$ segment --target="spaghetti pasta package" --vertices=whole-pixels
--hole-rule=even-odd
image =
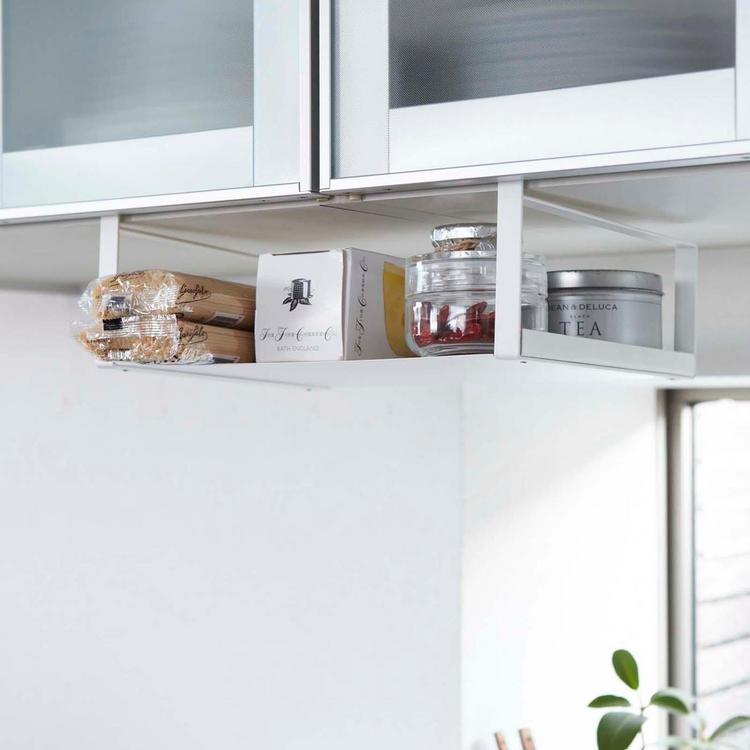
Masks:
[[[102,277],[91,282],[81,297],[80,306],[92,317],[102,320],[120,319],[140,315],[178,315],[188,321],[249,331],[253,329],[255,314],[255,287],[248,285],[163,270],[145,270]]]
[[[84,325],[78,332],[78,338],[85,347],[101,360],[111,362],[127,362],[149,364],[173,363],[178,364],[206,364],[248,362],[254,361],[254,344],[252,333],[191,322],[174,315],[154,315],[97,321]]]

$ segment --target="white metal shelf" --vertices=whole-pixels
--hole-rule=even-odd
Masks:
[[[261,249],[276,252],[353,245],[351,231],[363,233],[366,241],[359,246],[407,256],[426,248],[430,229],[441,222],[465,220],[496,220],[498,224],[498,263],[495,356],[357,362],[281,363],[187,367],[144,367],[146,371],[162,370],[228,379],[324,387],[355,385],[397,385],[433,383],[517,377],[519,364],[525,364],[524,379],[532,369],[549,382],[551,363],[574,366],[575,371],[587,368],[600,377],[603,370],[662,377],[689,377],[695,374],[695,331],[694,308],[697,273],[697,247],[691,243],[545,199],[524,195],[524,181],[516,180],[488,186],[431,190],[425,194],[371,197],[350,201],[339,199],[317,205],[292,204],[229,210],[225,213],[213,211],[163,217],[145,229],[142,219],[136,226],[112,215],[101,218],[99,275],[114,273],[120,269],[120,232],[127,227],[166,239],[172,230],[181,242],[198,244],[208,252],[231,245],[224,237],[219,245],[205,242],[206,233],[195,230],[210,223],[216,237],[224,220],[241,218],[240,228],[255,236],[255,243],[244,247],[248,265]],[[671,249],[675,259],[675,335],[665,351],[543,332],[521,331],[521,262],[524,249],[525,213],[551,215],[558,228],[570,222],[637,242],[649,249]],[[309,238],[329,240],[321,246],[312,245]],[[385,248],[377,239],[389,236]],[[559,379],[559,367],[551,377]]]
[[[565,336],[553,333],[524,330],[521,336],[521,358],[527,360],[535,360],[584,365],[680,378],[693,376],[695,371],[695,358],[692,353],[678,352],[646,347],[628,345],[573,336]]]
[[[664,387],[681,382],[692,374],[693,357],[686,354],[528,330],[523,332],[521,358],[514,360],[498,358],[491,354],[357,361],[304,362],[206,365],[144,365],[124,364],[102,365],[104,369],[128,372],[214,378],[225,381],[271,384],[319,389],[373,387],[416,387],[469,384],[532,384],[598,382],[637,382]]]
[[[270,384],[315,389],[378,387],[446,387],[467,384],[501,386],[506,385],[548,385],[552,380],[556,383],[609,383],[626,382],[652,386],[670,382],[667,376],[650,373],[608,367],[604,369],[549,360],[544,362],[533,359],[512,361],[499,359],[490,354],[446,357],[406,358],[382,360],[201,365],[140,365],[122,364],[102,365],[102,369],[120,372],[199,377],[238,383]],[[594,356],[586,365],[596,364]]]

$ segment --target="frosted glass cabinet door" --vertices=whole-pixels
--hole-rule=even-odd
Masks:
[[[5,208],[289,184],[297,192],[301,178],[300,105],[301,17],[305,4],[299,0],[11,0],[2,0],[2,204]]]
[[[331,0],[332,177],[339,178],[593,154],[733,140],[735,136],[735,0]]]

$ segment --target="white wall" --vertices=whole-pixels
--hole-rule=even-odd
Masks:
[[[750,248],[734,249],[706,249],[701,252],[699,290],[697,303],[698,311],[698,366],[700,374],[723,375],[750,375],[750,308],[747,303],[750,278]]]
[[[3,750],[204,749],[240,750],[429,748],[455,750],[459,741],[459,615],[460,475],[458,462],[442,461],[437,482],[434,434],[460,434],[460,394],[444,390],[319,392],[171,376],[101,371],[70,339],[71,299],[63,296],[0,292],[0,318],[6,321],[0,381],[0,746]]]
[[[594,748],[597,713],[585,707],[597,694],[627,690],[613,674],[609,659],[616,648],[629,648],[642,665],[644,687],[655,689],[665,676],[662,561],[664,532],[664,496],[659,458],[663,440],[655,391],[624,386],[552,385],[546,388],[517,386],[511,394],[492,388],[465,389],[465,501],[463,594],[464,704],[464,749],[490,750],[492,733],[500,728],[508,737],[521,727],[531,727],[539,748]]]
[[[606,662],[613,647],[633,647],[648,673],[658,660],[656,403],[653,391],[636,387],[526,386],[447,388],[315,391],[155,374],[121,373],[97,369],[68,336],[73,300],[65,296],[0,291],[0,313],[6,321],[0,388],[3,424],[0,434],[0,746],[5,750],[98,750],[103,747],[346,750],[485,749],[493,731],[531,725],[542,747],[592,747],[596,717],[584,707],[593,692],[615,688]]]

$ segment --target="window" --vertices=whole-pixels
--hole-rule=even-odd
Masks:
[[[697,694],[699,708],[712,728],[731,716],[750,712],[750,392],[722,393],[685,392],[673,394],[670,412],[671,491],[670,496],[670,604],[671,618],[670,629],[672,682]],[[736,747],[750,750],[750,731],[733,737]]]

